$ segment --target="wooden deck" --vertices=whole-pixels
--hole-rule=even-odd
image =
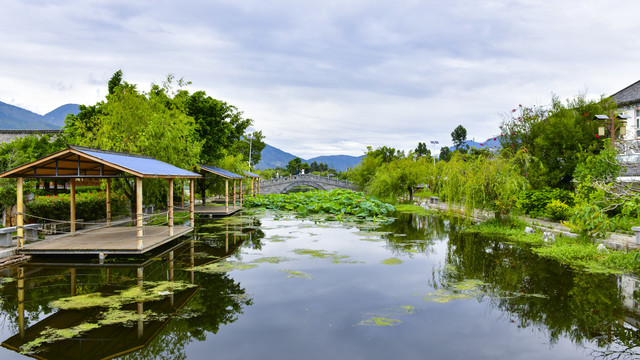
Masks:
[[[63,236],[27,244],[18,252],[25,254],[97,254],[101,253],[108,254],[142,254],[169,242],[194,230],[188,226],[174,226],[174,236],[168,236],[168,226],[144,226],[143,250],[137,250],[136,227],[118,227],[102,228],[86,231],[72,235]]]

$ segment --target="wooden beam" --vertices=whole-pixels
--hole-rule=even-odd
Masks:
[[[243,198],[243,182],[244,181],[240,180],[240,196],[239,194],[240,200],[240,205],[242,208]]]
[[[228,179],[225,179],[225,212],[228,212],[229,198],[229,183]]]
[[[190,224],[193,229],[195,224],[194,225],[195,215],[194,217],[195,211],[195,188],[194,183],[195,185],[195,179],[191,178],[190,181],[190,211],[189,209],[190,215]]]
[[[174,222],[173,201],[173,189],[174,181],[171,177],[170,179],[168,179],[169,184],[168,199],[168,218],[169,232],[169,236],[173,236],[174,234]]]
[[[106,206],[107,226],[111,225],[112,214],[111,211],[111,179],[107,177],[106,184]]]
[[[142,250],[144,246],[143,241],[144,234],[143,227],[143,196],[142,177],[136,177],[136,224],[137,232],[136,230],[137,240],[137,249]]]
[[[24,216],[23,211],[24,213],[23,188],[23,178],[18,176],[17,181],[17,219],[16,217],[17,223],[17,249],[22,251],[24,243]]]
[[[75,191],[75,183],[76,179],[72,177],[69,181],[71,186],[70,193],[70,229],[71,235],[75,235],[76,225],[76,212]]]

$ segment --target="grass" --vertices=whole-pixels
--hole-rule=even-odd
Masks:
[[[464,230],[465,232],[478,233],[485,235],[499,235],[511,242],[529,244],[532,251],[542,257],[552,259],[577,269],[583,269],[590,272],[615,274],[620,273],[640,273],[640,252],[634,250],[627,252],[619,250],[609,249],[598,251],[598,244],[594,244],[590,238],[573,238],[561,236],[556,236],[556,241],[549,243],[542,241],[542,234],[538,232],[533,234],[525,234],[524,229],[527,224],[523,221],[512,219],[510,223],[504,224],[492,219]]]

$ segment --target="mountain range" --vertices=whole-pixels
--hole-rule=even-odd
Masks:
[[[79,111],[79,105],[75,104],[69,104],[63,105],[44,115],[40,115],[25,109],[2,102],[0,102],[0,129],[9,130],[35,130],[60,129],[64,124],[65,117],[70,113],[77,114]]]
[[[267,144],[261,153],[261,160],[256,166],[256,168],[261,169],[274,168],[278,167],[285,168],[290,160],[299,157]],[[312,162],[323,163],[338,171],[345,171],[347,167],[351,168],[360,163],[364,155],[356,157],[357,156],[341,155],[333,155],[329,156],[320,156],[308,159],[304,159],[300,157],[302,161],[311,164]]]

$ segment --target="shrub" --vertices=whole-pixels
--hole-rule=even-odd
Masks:
[[[70,195],[64,194],[55,196],[51,195],[47,196],[37,196],[31,201],[25,204],[28,215],[34,215],[32,219],[38,221],[39,219],[34,217],[61,220],[70,220]],[[88,221],[106,218],[106,196],[105,192],[76,193],[76,218]],[[112,215],[126,214],[128,211],[126,195],[112,194],[111,201]]]
[[[521,192],[518,196],[517,207],[524,213],[534,217],[541,217],[547,214],[546,208],[548,204],[555,200],[562,202],[570,208],[574,206],[574,196],[572,192],[561,189],[553,189],[547,187],[539,190],[529,190]]]
[[[546,208],[546,214],[554,220],[567,220],[571,214],[571,208],[563,202],[559,200],[553,200],[547,204]]]

